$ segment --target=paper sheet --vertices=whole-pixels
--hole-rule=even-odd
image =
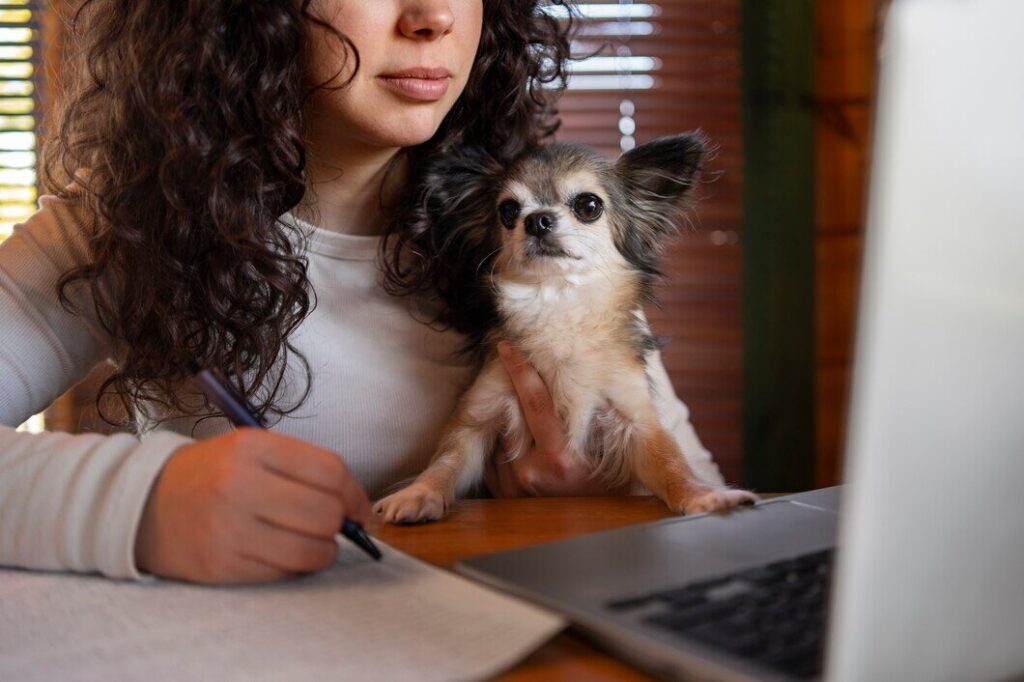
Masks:
[[[253,586],[207,587],[164,581],[147,584],[130,583],[91,576],[0,570],[0,680],[45,680],[113,682],[123,680],[309,681],[344,680],[465,680],[486,678],[507,668],[559,631],[566,624],[560,617],[414,559],[375,539],[385,558],[376,563],[346,541],[342,543],[337,565],[323,572],[281,583]]]

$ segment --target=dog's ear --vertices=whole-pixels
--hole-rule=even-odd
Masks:
[[[474,256],[473,250],[484,248],[485,253],[494,250],[490,245],[494,239],[494,204],[505,169],[504,165],[483,149],[466,146],[456,146],[435,153],[426,163],[423,173],[423,181],[411,215],[411,230],[426,249],[426,255],[450,263]]]
[[[639,218],[658,232],[671,231],[679,211],[693,187],[700,169],[706,146],[702,133],[687,133],[678,135],[662,137],[637,147],[621,156],[614,167],[620,182]]]
[[[483,349],[482,339],[497,316],[492,288],[480,280],[490,272],[490,261],[498,251],[500,235],[496,226],[495,203],[506,169],[503,162],[481,148],[457,145],[436,152],[423,161],[420,189],[411,208],[405,227],[421,273],[445,304],[439,320],[464,334],[468,339],[462,348],[463,353],[472,354]]]
[[[648,300],[653,296],[653,280],[662,274],[657,263],[668,236],[676,234],[680,214],[697,180],[706,146],[702,134],[696,133],[663,137],[637,147],[621,156],[614,167],[618,188],[624,195],[613,230],[616,247],[641,275],[642,296]]]
[[[468,219],[475,222],[493,213],[492,203],[497,191],[498,182],[504,171],[504,166],[483,149],[468,146],[451,148],[437,153],[430,161],[425,172],[424,192],[420,202],[434,222],[463,223]]]

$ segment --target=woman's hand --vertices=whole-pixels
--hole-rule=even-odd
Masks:
[[[170,457],[150,493],[136,537],[135,555],[138,568],[159,576],[206,583],[266,582],[325,568],[335,563],[338,549],[335,539],[345,517],[364,523],[371,517],[368,498],[338,455],[297,439],[254,428],[243,428],[227,434],[181,447]]]
[[[508,462],[505,455],[509,448],[505,441],[489,460],[485,469],[485,483],[494,497],[540,496],[577,496],[622,493],[622,490],[612,490],[599,479],[591,477],[592,469],[590,463],[569,455],[566,449],[567,439],[563,425],[544,380],[522,354],[505,341],[498,342],[499,353],[514,386],[533,442],[520,457]]]

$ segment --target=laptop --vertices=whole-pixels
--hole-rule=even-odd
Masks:
[[[1024,351],[1024,41],[1024,3],[1019,0],[896,0],[887,16],[880,59],[879,88],[843,486],[775,498],[735,512],[674,518],[473,558],[458,565],[460,572],[565,614],[577,628],[640,666],[666,679],[779,680],[997,680],[1024,677]]]

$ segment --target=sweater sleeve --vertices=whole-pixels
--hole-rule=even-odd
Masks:
[[[134,537],[150,489],[170,453],[192,439],[172,433],[156,432],[142,440],[127,434],[114,435],[16,432],[15,426],[42,410],[114,351],[110,338],[99,323],[88,288],[73,284],[69,289],[77,314],[66,311],[58,300],[56,287],[60,274],[89,258],[79,203],[44,194],[39,200],[39,211],[14,228],[13,235],[0,244],[0,565],[37,569],[101,572],[109,577],[147,579],[134,564]]]
[[[697,475],[710,484],[724,485],[724,479],[710,452],[704,447],[690,421],[688,407],[676,394],[661,358],[660,351],[656,350],[647,355],[647,372],[652,388],[654,402],[663,426],[674,436],[688,463]],[[646,320],[641,309],[636,312],[646,327]]]

